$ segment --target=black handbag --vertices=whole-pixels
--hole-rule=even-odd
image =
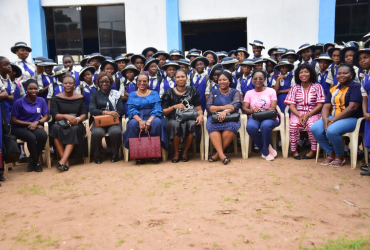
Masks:
[[[2,130],[3,134],[2,141],[2,147],[3,151],[2,151],[4,163],[10,163],[17,162],[21,153],[20,149],[18,148],[17,141],[16,137],[14,135],[10,134],[10,127],[6,120],[5,113],[1,104],[2,125]]]
[[[67,119],[63,119],[63,120],[56,121],[55,123],[60,125],[63,129],[67,129],[71,127],[72,126]],[[68,114],[73,116],[75,117],[77,117],[73,114]]]
[[[235,112],[233,113],[227,113],[223,122],[238,122],[240,119],[240,114],[239,112]],[[212,122],[213,124],[218,123],[220,123],[218,119],[218,114],[222,112],[223,111],[217,111],[212,113]],[[240,101],[233,101],[233,102],[229,104],[232,105],[239,102]]]
[[[262,121],[269,119],[276,120],[277,116],[277,112],[275,111],[260,111],[262,112],[257,112],[252,114],[253,119],[261,122]]]
[[[196,120],[198,116],[198,114],[193,105],[190,105],[187,99],[185,99],[180,103],[182,104],[186,107],[183,110],[179,109],[176,110],[176,121],[181,122],[179,123],[185,122],[191,120]],[[185,105],[184,103],[185,101]]]

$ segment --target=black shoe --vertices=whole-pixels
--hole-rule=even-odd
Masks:
[[[152,163],[154,164],[158,164],[159,163],[159,159],[152,159]]]
[[[360,169],[364,171],[370,171],[370,166],[361,166]]]
[[[228,165],[231,161],[228,157],[225,157],[223,161],[224,166],[225,165]]]
[[[118,159],[117,155],[114,154],[111,159],[112,164],[113,163],[118,161]]]
[[[301,156],[298,154],[297,156],[293,156],[293,158],[297,160],[301,160]]]
[[[184,162],[188,162],[189,158],[188,160],[188,157],[183,157],[180,159]]]
[[[96,165],[97,164],[101,164],[101,160],[100,157],[96,157],[95,160]]]
[[[363,176],[370,176],[370,171],[365,171],[367,172],[361,172],[360,175]]]
[[[345,158],[349,159],[350,157],[350,151],[348,150],[349,151],[344,151],[343,154]]]
[[[177,159],[173,158],[172,161],[172,163],[178,163],[179,161],[179,159]]]
[[[31,160],[28,164],[27,168],[27,172],[31,172],[35,171],[35,163],[32,161]]]
[[[31,160],[29,159],[31,158],[24,156],[20,158],[19,157],[18,163],[27,163]]]
[[[0,182],[5,181],[5,178],[2,173],[0,176]]]
[[[136,165],[141,165],[145,164],[145,160],[141,159],[139,160],[134,160],[136,161]]]
[[[309,157],[307,155],[303,155],[302,158],[303,159],[315,159],[315,156]]]
[[[43,169],[40,163],[38,161],[35,165],[35,170],[33,171],[38,172],[43,172]]]

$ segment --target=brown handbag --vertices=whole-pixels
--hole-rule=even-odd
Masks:
[[[114,125],[119,124],[119,118],[116,118],[110,115],[101,115],[97,116],[93,116],[94,120],[90,126],[85,136],[86,138],[90,131],[94,123],[95,123],[96,127],[106,127]]]
[[[148,137],[140,137],[141,133],[141,130],[138,137],[139,138],[129,138],[129,149],[130,159],[149,159],[160,158],[161,156],[161,146],[160,137],[158,136],[151,137],[149,133],[149,131],[147,131],[148,135]]]

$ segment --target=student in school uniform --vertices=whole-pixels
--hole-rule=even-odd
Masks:
[[[357,66],[353,64],[353,56],[359,49],[359,45],[355,42],[351,41],[351,42],[344,43],[344,47],[340,52],[340,56],[339,54],[340,60],[340,62],[344,63],[344,62],[352,65],[355,71],[356,75],[354,81],[359,82],[360,82],[359,78],[360,70]]]
[[[161,74],[158,74],[158,67],[159,59],[151,58],[147,60],[144,66],[144,71],[148,71],[149,80],[149,84],[148,89],[154,91],[158,92],[159,95],[160,89],[160,85],[162,81],[163,78],[162,78]]]
[[[41,57],[37,57],[33,58],[34,64],[36,68],[34,78],[37,82],[41,79],[42,75],[44,69],[43,66],[39,66],[39,65],[42,61],[43,60],[48,58],[42,56]]]
[[[271,57],[275,58],[276,60],[274,52],[275,53],[279,48],[279,46],[275,46],[271,48],[268,50],[268,55]]]
[[[80,72],[79,73],[80,87],[79,85],[81,96],[82,94],[84,98],[86,103],[86,107],[89,113],[90,98],[92,93],[96,92],[98,89],[96,85],[94,84],[93,80],[93,76],[95,72],[95,68],[91,66],[87,66],[87,67],[82,68]],[[92,121],[92,117],[90,117],[90,121]]]
[[[178,49],[174,49],[169,52],[170,56],[170,59],[169,60],[174,62],[178,62],[180,58],[184,58],[184,57],[181,51],[177,50]]]
[[[27,80],[32,78],[33,80],[35,76],[36,67],[31,63],[27,62],[27,58],[29,57],[29,53],[33,51],[32,50],[25,42],[18,42],[13,46],[11,48],[11,52],[17,55],[18,58],[14,63],[22,69],[22,77],[19,79],[22,84]]]
[[[39,81],[38,82],[39,89],[38,94],[38,96],[43,98],[46,102],[47,100],[48,91],[50,84],[51,84],[55,83],[57,80],[54,75],[53,70],[54,66],[58,66],[57,65],[52,59],[44,59],[39,65],[43,67],[44,69]]]
[[[11,63],[12,72],[9,74],[9,78],[12,84],[14,91],[13,96],[14,94],[14,101],[15,101],[25,96],[25,91],[23,85],[16,79],[22,76],[22,70],[20,67],[13,63]]]
[[[294,71],[298,66],[299,62],[299,58],[298,54],[295,53],[295,50],[291,49],[288,49],[286,53],[281,56],[282,60],[284,58],[288,59],[289,62],[294,65]]]
[[[67,68],[68,70],[67,74],[69,74],[73,77],[74,77],[76,84],[76,88],[80,85],[79,76],[79,72],[74,69],[74,60],[72,56],[68,54],[65,55],[64,54],[62,60],[64,68]]]
[[[230,86],[231,88],[235,89],[237,85],[238,78],[240,77],[240,73],[238,72],[236,72],[236,63],[239,61],[231,57],[226,57],[222,60],[221,64],[224,70],[224,71],[228,71],[233,77],[233,81]]]
[[[166,75],[164,70],[162,68],[163,66],[170,57],[170,55],[166,52],[162,50],[159,51],[153,55],[154,58],[159,59],[158,67],[160,72],[162,76],[162,78],[165,78]]]
[[[337,75],[337,70],[341,63],[340,58],[340,52],[344,47],[345,46],[336,45],[336,46],[329,49],[328,52],[329,56],[332,58],[333,62],[332,67],[331,65],[330,70],[327,80],[332,86],[336,86],[338,84]]]
[[[160,87],[160,97],[162,97],[163,93],[168,90],[172,88],[176,87],[175,76],[176,71],[179,69],[180,69],[180,67],[178,63],[172,61],[168,61],[162,67],[163,71],[164,69],[166,73],[166,76],[163,80]]]
[[[363,37],[362,41],[365,42],[369,41],[370,39],[370,32],[365,35]]]
[[[247,51],[245,47],[240,47],[235,51],[234,55],[235,54],[237,61],[236,72],[240,72],[239,65],[239,63],[243,62],[243,60],[248,58],[249,57],[249,53]]]
[[[253,82],[250,80],[252,80],[251,75],[253,71],[253,69],[256,65],[254,60],[252,59],[245,59],[240,64],[239,63],[241,71],[240,69],[241,76],[238,80],[237,86],[236,88],[240,93],[242,96],[242,97],[250,90],[255,88]]]
[[[209,74],[209,78],[207,87],[205,93],[206,100],[209,94],[212,90],[213,89],[218,89],[219,87],[218,82],[218,78],[220,74],[221,74],[223,69],[221,64],[217,64],[213,66]]]
[[[111,57],[106,57],[106,60],[101,64],[100,69],[101,67],[101,72],[105,72],[110,75],[111,75],[114,81],[114,83],[111,89],[116,90],[117,90],[120,88],[121,80],[120,78],[116,76],[116,74],[118,71],[118,65],[113,61]]]
[[[280,73],[277,78],[274,86],[273,86],[277,94],[277,103],[281,111],[284,112],[286,107],[286,103],[285,105],[284,102],[289,91],[294,84],[294,75],[293,73],[294,65],[290,63],[287,59],[281,59],[281,60],[275,67],[275,69],[279,71]]]
[[[278,50],[274,52],[273,53],[274,56],[277,61],[280,62],[281,58],[282,60],[282,55],[286,53],[287,51],[287,49],[285,48],[278,48]]]
[[[320,68],[320,72],[317,75],[317,81],[322,87],[325,94],[326,95],[328,95],[331,87],[333,86],[331,81],[328,82],[327,80],[328,74],[329,76],[330,70],[329,65],[331,64],[333,60],[331,58],[328,54],[321,54],[318,58],[314,59],[318,62]]]
[[[321,70],[320,69],[316,61],[312,59],[313,52],[311,51],[314,49],[315,45],[311,45],[307,43],[302,45],[301,45],[298,50],[297,53],[298,54],[300,58],[300,63],[298,64],[308,64],[312,66],[315,70],[317,73]]]
[[[353,56],[353,64],[358,67],[362,69],[362,71],[360,77],[360,82],[363,86],[364,82],[370,81],[370,48],[365,48],[358,50]]]
[[[229,50],[228,57],[232,57],[233,59],[237,59],[236,55],[235,54],[236,50],[231,50],[230,52]]]
[[[143,68],[146,60],[144,56],[145,55],[138,54],[136,54],[132,56],[131,59],[130,58],[132,64],[141,72],[143,71]]]
[[[181,69],[185,71],[187,75],[188,79],[189,77],[191,67],[190,64],[190,60],[186,59],[180,59],[178,63],[180,65]]]
[[[273,57],[267,57],[269,58],[265,58],[266,66],[265,65],[266,71],[266,80],[264,84],[264,86],[268,87],[272,88],[271,87],[275,85],[276,80],[275,73],[274,69],[277,64],[277,60]]]
[[[147,60],[153,57],[153,56],[158,50],[156,48],[152,47],[148,47],[144,49],[141,54],[145,57],[146,61]]]
[[[189,52],[186,56],[187,59],[189,59],[190,63],[197,57],[199,57],[201,54],[200,53],[196,51],[191,51],[193,52]]]
[[[218,57],[216,53],[214,51],[208,50],[203,53],[203,57],[206,57],[208,59],[209,63],[209,64],[206,69],[207,74],[209,74],[209,73],[211,69],[218,61]]]
[[[137,67],[132,64],[128,64],[121,72],[122,76],[125,77],[125,81],[121,83],[120,91],[121,95],[121,99],[123,100],[125,115],[125,117],[127,117],[128,111],[128,107],[127,103],[128,97],[130,93],[136,91],[137,88],[136,83],[136,77],[140,72],[137,68]]]
[[[189,53],[194,52],[200,53],[198,54],[201,55],[202,54],[202,50],[196,49],[197,48],[193,48],[189,50]]]
[[[3,109],[5,113],[5,117],[8,124],[10,124],[10,113],[12,105],[14,101],[14,91],[9,75],[12,71],[11,65],[9,60],[5,57],[0,57],[0,91],[1,89],[0,98],[0,102],[2,105]]]
[[[324,44],[320,43],[317,43],[313,48],[313,59],[315,59],[319,57],[320,55],[324,53]]]
[[[323,47],[324,54],[328,54],[328,50],[336,46],[338,44],[334,43],[328,42],[330,43],[325,43]]]
[[[369,39],[367,42],[366,41],[363,48],[370,48],[370,41]]]
[[[95,71],[93,80],[95,84],[96,85],[97,85],[96,80],[97,77],[100,72],[101,72],[100,68],[101,64],[107,59],[104,56],[99,53],[92,53],[88,59],[87,58],[87,63],[90,67],[91,66],[95,67]]]
[[[82,68],[85,67],[89,66],[88,61],[88,59],[92,56],[90,55],[85,55],[81,61],[80,60],[80,65]]]
[[[50,109],[51,100],[53,96],[57,95],[60,93],[64,92],[63,81],[68,71],[69,70],[62,65],[54,68],[54,74],[53,76],[58,80],[50,85],[48,89],[47,99],[48,101],[48,108]]]
[[[265,49],[265,48],[262,41],[256,40],[255,40],[251,43],[248,44],[252,46],[252,50],[254,55],[253,59],[260,58],[262,57],[262,50]]]
[[[228,53],[225,51],[219,51],[221,52],[216,52],[216,53],[218,57],[218,62],[216,63],[221,63],[222,59],[228,56]]]
[[[130,61],[129,63],[131,63],[131,58],[134,54],[135,53],[128,53],[124,56],[126,56],[126,59],[127,57]]]
[[[265,60],[262,58],[255,58],[253,59],[255,66],[254,65],[253,70],[264,70],[264,66]]]
[[[197,57],[192,61],[191,65],[194,70],[195,68],[195,72],[192,75],[190,79],[190,86],[194,87],[198,90],[200,97],[201,104],[203,112],[206,108],[206,101],[205,94],[208,82],[208,72],[206,68],[209,64],[208,58],[204,57]]]
[[[121,85],[121,84],[125,79],[121,74],[121,71],[126,67],[130,60],[124,56],[117,56],[114,61],[117,65],[118,66],[118,70],[115,75],[115,78],[118,78],[120,83],[118,86],[117,84],[118,90],[117,88],[118,92]]]

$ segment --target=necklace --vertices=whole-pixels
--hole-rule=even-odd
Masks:
[[[186,90],[186,86],[184,90],[180,91],[176,85],[176,90],[180,93],[184,93]]]
[[[229,88],[227,92],[224,93],[220,88],[220,90],[221,94],[225,94],[224,95],[230,92],[231,88]]]
[[[142,93],[139,89],[138,92],[140,95],[144,95],[148,93],[149,89],[147,89],[145,93]]]

